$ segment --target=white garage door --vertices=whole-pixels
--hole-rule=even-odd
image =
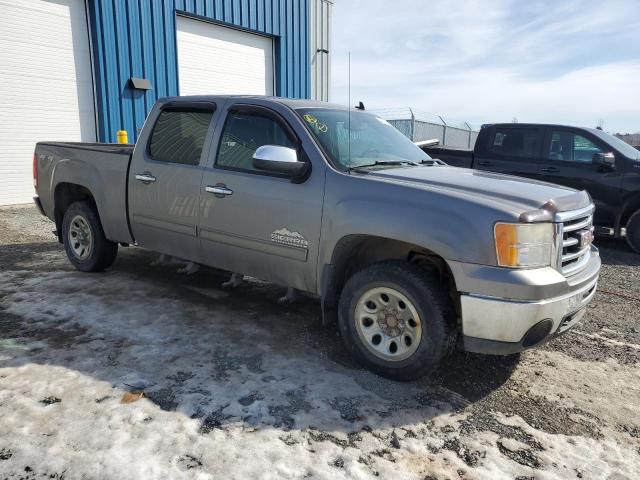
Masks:
[[[255,34],[184,17],[177,17],[177,37],[180,95],[213,94],[234,94],[273,95],[273,43],[270,38]]]
[[[34,194],[32,178],[32,161],[35,142],[45,140],[74,141],[96,141],[92,75],[84,0],[0,0],[0,204],[29,203]]]

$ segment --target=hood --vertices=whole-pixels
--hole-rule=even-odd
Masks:
[[[450,195],[481,198],[483,202],[500,205],[518,214],[538,209],[544,206],[548,208],[550,200],[555,211],[564,211],[587,207],[590,203],[590,197],[584,193],[580,194],[574,189],[522,177],[447,166],[426,166],[384,169],[369,171],[367,177],[373,180],[385,181],[403,184],[410,187],[440,192]]]

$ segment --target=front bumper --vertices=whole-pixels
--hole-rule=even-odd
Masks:
[[[595,294],[601,261],[597,249],[593,248],[589,262],[583,271],[574,278],[558,281],[557,276],[550,276],[549,280],[557,294],[548,298],[508,298],[480,293],[462,293],[460,298],[464,347],[467,351],[490,354],[512,354],[540,344],[551,338],[567,331],[581,320],[588,304]],[[544,286],[540,284],[541,272],[530,270],[520,272],[525,280],[521,286],[511,284],[502,286],[501,291],[538,292]]]

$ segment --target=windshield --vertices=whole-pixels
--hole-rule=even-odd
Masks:
[[[403,162],[419,163],[424,160],[430,160],[429,156],[416,146],[394,127],[386,121],[369,113],[358,111],[351,111],[350,128],[349,130],[349,114],[347,110],[315,108],[297,110],[313,135],[317,139],[336,167],[340,166],[346,169],[364,166],[381,165],[388,162],[395,164]]]
[[[640,152],[630,145],[617,137],[596,129],[591,131],[605,142],[616,149],[625,156],[633,160],[640,160]]]

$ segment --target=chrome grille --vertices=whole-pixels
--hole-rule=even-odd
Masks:
[[[592,206],[584,209],[556,214],[558,237],[562,240],[558,250],[558,268],[566,277],[577,273],[585,267],[589,260],[591,249],[591,241],[593,237],[593,213],[594,207]]]

